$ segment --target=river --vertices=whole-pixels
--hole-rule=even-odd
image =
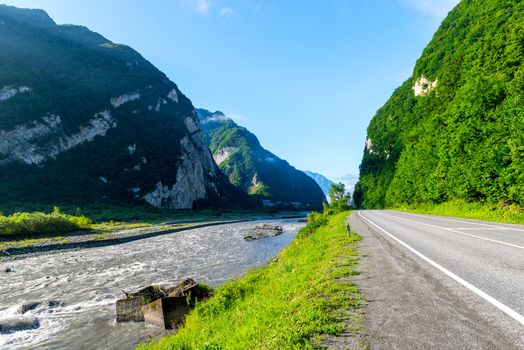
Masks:
[[[107,247],[66,251],[54,254],[32,255],[16,260],[0,262],[0,349],[132,349],[140,342],[162,335],[165,331],[140,323],[130,323],[120,324],[115,322],[115,301],[123,296],[122,291],[134,291],[144,286],[156,284],[170,286],[187,277],[216,287],[232,277],[243,275],[247,270],[265,264],[283,248],[290,243],[303,224],[294,220],[266,221],[264,222],[283,226],[285,232],[280,236],[247,242],[243,238],[243,230],[256,224],[252,222],[229,224],[195,229]],[[3,272],[8,267],[12,272]]]

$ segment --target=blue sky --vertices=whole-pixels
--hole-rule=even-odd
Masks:
[[[334,180],[351,180],[356,177],[364,146],[367,125],[377,109],[383,105],[396,87],[411,75],[415,62],[445,16],[459,0],[173,0],[96,0],[82,1],[60,0],[0,0],[0,2],[20,7],[43,8],[60,24],[67,23],[84,25],[113,41],[130,45],[168,75],[193,102],[195,106],[224,112],[255,133],[265,147],[299,169],[319,172]]]

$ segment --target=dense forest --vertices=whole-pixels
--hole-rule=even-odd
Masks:
[[[396,90],[388,102],[378,111],[368,127],[368,137],[360,170],[360,180],[355,189],[355,201],[358,206],[366,208],[378,208],[427,203],[440,203],[452,200],[524,205],[524,2],[518,0],[462,0],[448,15],[416,64],[412,77]]]

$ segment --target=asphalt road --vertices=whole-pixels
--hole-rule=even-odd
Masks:
[[[367,343],[371,349],[524,349],[524,226],[388,211],[362,211],[353,213],[350,219],[352,229],[363,236],[362,247],[364,257],[361,262],[361,273],[356,282],[368,301],[364,309],[364,317]]]

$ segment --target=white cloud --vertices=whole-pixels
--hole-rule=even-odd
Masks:
[[[223,17],[229,17],[234,15],[235,13],[232,9],[228,7],[225,7],[220,10],[220,15]]]
[[[433,17],[441,19],[445,17],[461,0],[400,0],[402,4],[406,5],[414,10]]]
[[[249,119],[246,117],[238,114],[232,113],[228,113],[227,116],[237,123],[239,124],[243,124],[247,122],[248,122]]]
[[[347,190],[353,193],[355,185],[359,178],[359,176],[354,174],[348,174],[337,178],[333,181],[337,182],[341,182],[345,184]]]
[[[208,14],[210,9],[210,1],[208,0],[182,0],[183,4],[184,4],[192,9],[198,13],[204,15]]]

